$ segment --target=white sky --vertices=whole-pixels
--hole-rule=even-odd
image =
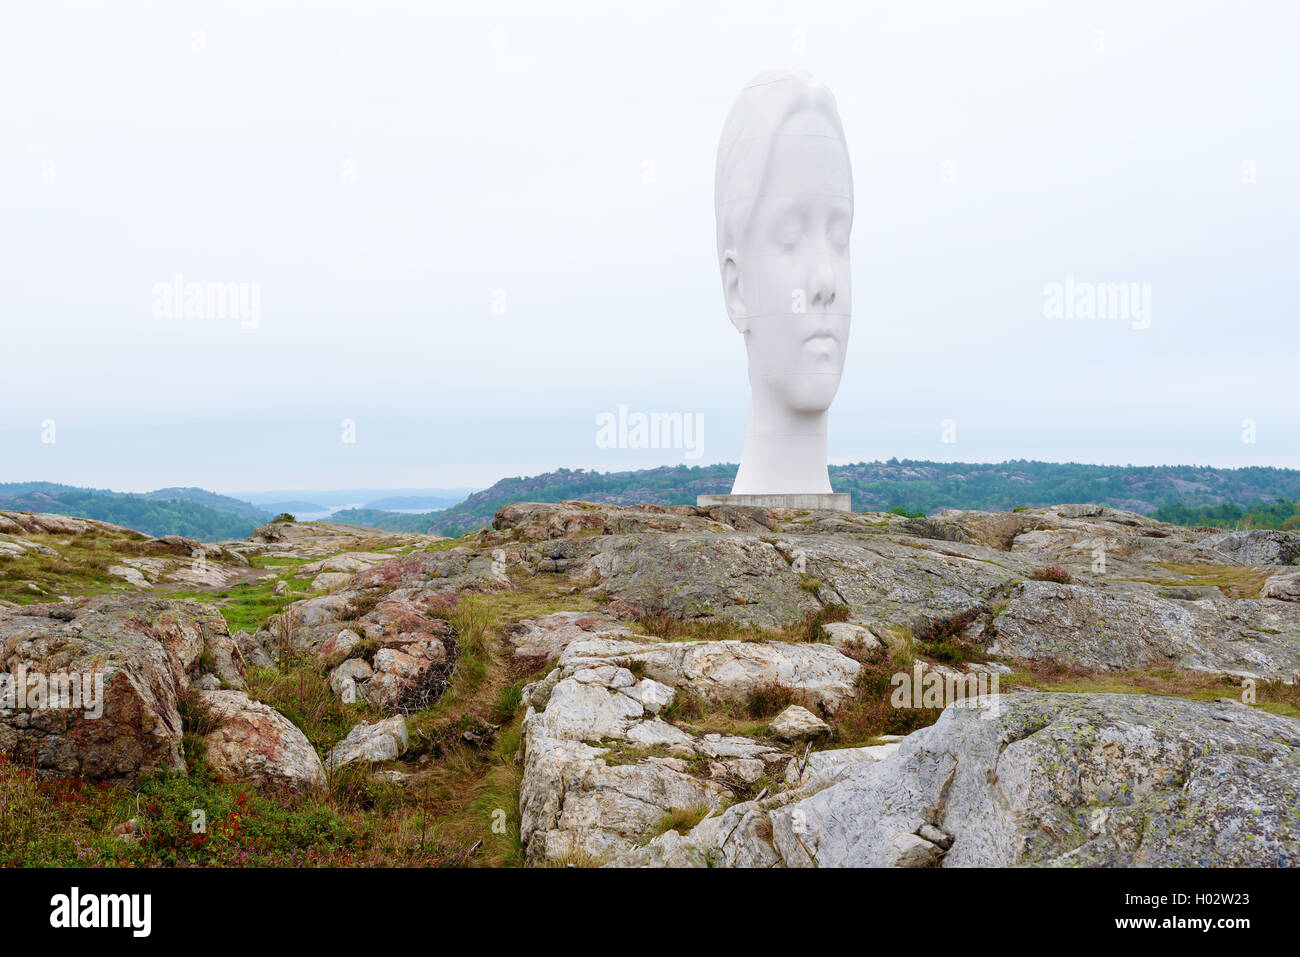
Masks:
[[[810,70],[836,92],[855,170],[854,323],[843,384],[830,416],[833,461],[904,457],[975,461],[1017,457],[1100,462],[1300,465],[1297,353],[1300,6],[1276,2],[1130,3],[516,3],[512,4],[5,4],[0,36],[0,481],[42,479],[130,490],[182,484],[231,489],[478,485],[561,466],[618,469],[684,462],[683,452],[597,448],[596,414],[617,409],[700,413],[706,462],[739,460],[748,395],[743,344],[724,315],[714,252],[713,160],[722,121],[737,90],[758,70],[788,65]],[[1151,328],[1135,331],[1126,320],[1045,319],[1043,285],[1075,281],[1151,283]],[[153,288],[181,273],[188,281],[254,283],[261,292],[261,320],[155,318]],[[356,443],[342,442],[341,420],[356,422]],[[1257,442],[1242,442],[1243,419],[1256,422]],[[946,419],[956,422],[956,444],[940,441]]]

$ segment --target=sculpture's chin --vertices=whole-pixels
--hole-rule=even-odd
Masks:
[[[841,376],[837,373],[804,374],[790,375],[781,380],[779,394],[791,410],[800,413],[818,413],[826,411],[832,403],[838,390]]]

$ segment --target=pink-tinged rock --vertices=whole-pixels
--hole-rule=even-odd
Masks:
[[[340,630],[337,634],[323,642],[318,650],[318,654],[324,664],[331,666],[335,665],[347,658],[363,638],[354,630],[345,628]]]
[[[537,657],[556,658],[572,641],[587,639],[596,635],[619,636],[632,634],[632,628],[607,615],[582,612],[555,612],[511,624],[506,627],[507,638],[514,647],[514,655],[521,657]]]
[[[69,676],[102,681],[103,695],[95,708],[36,709],[31,707],[0,710],[0,752],[9,753],[15,761],[66,776],[81,776],[96,780],[131,781],[140,774],[160,769],[183,770],[182,723],[178,708],[179,697],[200,677],[204,647],[231,680],[241,678],[226,624],[215,608],[194,603],[137,596],[98,596],[93,598],[0,611],[0,670],[10,682],[14,674]]]
[[[426,636],[418,638],[410,643],[401,645],[400,650],[413,657],[434,661],[440,661],[445,659],[447,655],[446,645],[436,637]]]
[[[207,761],[221,780],[245,780],[282,786],[297,790],[321,788],[326,782],[324,767],[316,751],[302,732],[285,717],[265,703],[251,700],[246,693],[236,691],[206,691],[200,693],[200,704],[220,725],[205,736]]]

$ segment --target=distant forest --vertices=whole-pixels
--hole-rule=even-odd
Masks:
[[[1154,517],[1161,521],[1181,525],[1210,526],[1228,529],[1247,528],[1264,528],[1286,530],[1300,530],[1300,502],[1281,499],[1273,503],[1259,503],[1243,506],[1232,503],[1194,508],[1179,504],[1162,506],[1156,512]]]
[[[174,534],[205,541],[237,540],[248,537],[254,528],[272,518],[247,503],[199,489],[174,489],[138,494],[79,488],[51,483],[0,483],[0,509],[53,513],[94,519],[120,525],[155,536]],[[211,505],[190,498],[205,498]],[[159,497],[168,494],[176,497]]]
[[[854,510],[929,513],[944,507],[989,510],[1071,503],[1107,504],[1182,525],[1300,529],[1300,471],[1275,468],[1220,469],[1196,466],[1135,467],[1014,461],[992,464],[947,463],[896,460],[829,467],[833,490],[851,493]],[[576,499],[600,503],[681,505],[695,503],[697,495],[728,493],[736,474],[735,464],[679,466],[613,473],[563,469],[537,476],[507,478],[451,507],[415,515],[370,508],[335,512],[331,519],[396,531],[429,532],[455,536],[488,525],[498,508],[515,501],[549,502]],[[0,508],[51,512],[109,521],[155,535],[178,534],[206,541],[244,538],[272,515],[249,503],[196,488],[171,488],[138,495],[37,482],[0,485]]]

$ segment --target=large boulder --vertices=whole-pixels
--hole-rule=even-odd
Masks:
[[[526,688],[523,752],[524,773],[520,791],[521,835],[529,861],[602,861],[654,837],[661,822],[671,811],[717,809],[736,796],[736,789],[782,774],[790,754],[768,744],[735,735],[695,735],[662,719],[660,714],[673,691],[650,678],[639,679],[624,667],[603,663],[567,671],[559,667],[547,679]]]
[[[493,528],[518,539],[547,540],[580,536],[704,530],[730,530],[730,525],[713,520],[706,511],[689,506],[632,505],[626,506],[573,501],[564,501],[556,503],[538,503],[522,502],[505,505],[494,515]]]
[[[1292,812],[1300,786],[1300,724],[1235,702],[1203,703],[1163,697],[1123,695],[1022,694],[985,699],[974,705],[951,705],[935,725],[907,737],[896,754],[881,762],[858,765],[840,783],[773,812],[774,843],[787,864],[841,866],[940,862],[945,866],[1068,865],[1080,866],[1278,866],[1300,862],[1300,823]],[[916,839],[927,824],[952,837],[951,847],[918,855]]]
[[[383,552],[346,552],[303,565],[297,571],[298,576],[311,577],[324,573],[354,573],[381,562],[395,559],[394,554]]]
[[[623,636],[632,634],[632,629],[608,615],[595,613],[562,611],[543,615],[513,623],[506,627],[506,635],[513,647],[515,656],[555,658],[572,642],[598,636]]]
[[[802,586],[802,579],[777,547],[757,536],[683,533],[668,535],[620,535],[591,540],[596,553],[571,574],[605,592],[611,599],[611,610],[632,615],[665,614],[684,619],[711,617],[767,627],[785,624],[822,607],[815,596]]]
[[[155,769],[184,770],[179,699],[202,674],[206,660],[235,684],[243,680],[226,624],[215,608],[192,602],[141,597],[100,596],[76,601],[0,610],[0,703],[20,675],[43,686],[45,679],[76,675],[91,688],[102,686],[101,714],[88,713],[87,708],[0,708],[0,751],[13,755],[15,759],[61,775],[127,781]]]
[[[231,636],[246,668],[261,669],[270,669],[276,667],[276,661],[271,649],[255,637],[244,631],[237,631]]]
[[[358,633],[350,629],[342,629],[333,637],[325,640],[317,650],[317,654],[323,664],[329,666],[335,665],[342,661],[347,659],[354,649],[361,643],[362,639]]]
[[[1254,600],[1230,600],[1222,596],[1193,600],[1165,597],[1140,589],[1107,590],[1076,584],[1030,581],[1015,588],[986,636],[988,652],[1016,659],[1051,659],[1089,668],[1118,671],[1172,663],[1188,669],[1222,672],[1266,678],[1289,678],[1300,666],[1300,649],[1294,618],[1285,630],[1264,623],[1285,624]]]
[[[327,572],[317,575],[311,582],[312,591],[330,591],[344,586],[351,580],[352,575],[348,573]]]
[[[208,631],[205,636],[205,649],[200,661],[204,668],[209,671],[225,686],[237,690],[246,690],[247,663],[235,638],[223,627]]]
[[[1300,789],[1300,723],[1231,701],[1197,702],[1172,697],[1022,693],[950,705],[934,725],[911,734],[884,760],[851,762],[780,795],[730,807],[733,823],[748,821],[750,826],[727,830],[706,820],[685,837],[666,837],[622,856],[619,864],[655,866],[665,861],[703,866],[1018,866],[1286,866],[1300,863],[1300,821],[1294,812]]]
[[[1227,556],[1234,562],[1244,565],[1290,565],[1300,563],[1300,532],[1262,529],[1253,529],[1218,533],[1203,539],[1199,543],[1202,547],[1210,548]]]
[[[1266,580],[1261,589],[1261,597],[1271,598],[1285,601],[1300,602],[1300,571],[1274,575]]]
[[[251,699],[242,691],[215,690],[199,692],[199,704],[217,726],[205,736],[207,762],[222,780],[245,780],[298,790],[321,788],[326,782],[324,767],[315,749],[300,729],[269,705]]]
[[[631,638],[591,638],[569,644],[558,661],[565,674],[583,668],[616,663],[623,667],[635,666],[655,680],[679,690],[685,689],[710,701],[745,701],[751,693],[772,685],[785,685],[810,702],[833,709],[853,694],[862,664],[826,644],[771,641],[665,641]]]
[[[396,707],[405,693],[417,685],[436,660],[442,658],[432,659],[395,648],[382,648],[375,654],[372,675],[358,689],[361,696],[375,707],[383,709]]]
[[[372,659],[346,656],[359,648],[359,640],[353,631],[345,630],[323,645],[321,657],[326,664],[346,658],[330,671],[329,683],[335,694],[348,704],[362,699],[382,711],[401,707],[418,709],[430,705],[440,696],[451,676],[453,660],[449,656],[448,644],[453,639],[404,632],[385,640],[383,645],[373,652]]]
[[[0,510],[0,533],[59,535],[100,535],[123,536],[139,540],[148,537],[131,529],[101,521],[47,513],[6,510]]]
[[[859,747],[835,748],[811,752],[787,766],[786,783],[792,786],[800,786],[811,781],[816,775],[838,774],[855,764],[868,761],[880,761],[894,753],[900,746],[897,741]]]

